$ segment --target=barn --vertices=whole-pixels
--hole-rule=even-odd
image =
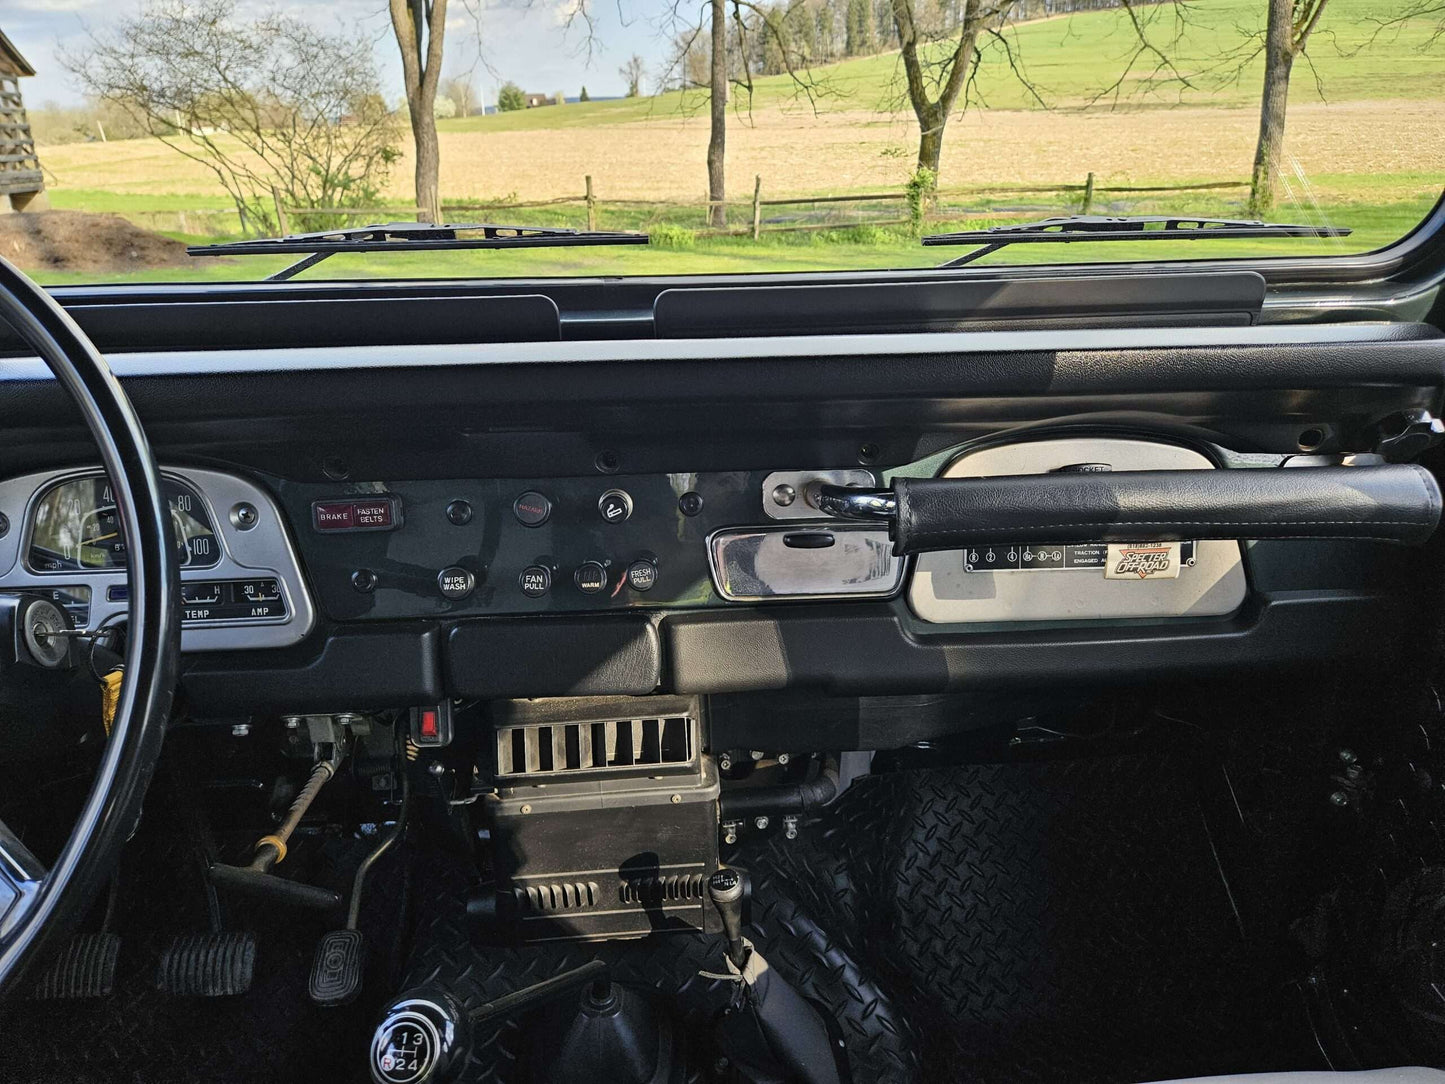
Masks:
[[[24,210],[36,211],[46,209],[48,200],[44,193],[43,176],[23,103],[19,79],[36,74],[34,70],[6,35],[0,29],[0,214]]]

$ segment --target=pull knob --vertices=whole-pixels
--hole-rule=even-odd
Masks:
[[[830,485],[823,485],[818,488],[816,499],[810,499],[810,503],[826,514],[838,518],[867,520],[890,519],[896,512],[896,500],[891,490],[876,490]]]
[[[1389,462],[1403,462],[1411,460],[1445,438],[1445,423],[1424,408],[1413,408],[1394,413],[1379,422],[1376,428],[1376,440],[1374,450]]]

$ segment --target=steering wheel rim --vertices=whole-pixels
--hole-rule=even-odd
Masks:
[[[179,659],[179,571],[160,474],[133,405],[90,339],[48,293],[0,256],[0,317],[42,358],[84,416],[112,485],[128,555],[128,631],[122,684],[111,732],[88,797],[63,848],[48,872],[0,821],[0,997],[11,990],[22,972],[94,897],[138,820],[144,795],[158,758],[171,705]]]

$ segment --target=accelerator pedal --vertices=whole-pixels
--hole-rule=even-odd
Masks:
[[[113,933],[95,933],[75,937],[58,953],[38,979],[31,996],[38,1000],[94,998],[110,995],[114,988],[121,938]]]
[[[163,953],[158,968],[156,985],[164,992],[183,997],[216,997],[242,995],[251,988],[255,964],[256,944],[254,934],[239,932],[181,935],[174,938]]]
[[[323,936],[316,949],[308,985],[308,993],[313,1003],[325,1007],[343,1006],[354,1000],[362,986],[364,962],[364,938],[360,931],[352,929],[331,930]]]

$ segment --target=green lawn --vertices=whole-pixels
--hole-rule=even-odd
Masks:
[[[1445,99],[1445,43],[1430,40],[1440,18],[1418,18],[1394,28],[1383,26],[1406,10],[1409,0],[1331,0],[1313,37],[1309,55],[1327,100]],[[1257,59],[1235,79],[1227,57],[1247,40],[1240,30],[1263,30],[1265,0],[1206,0],[1184,5],[1189,17],[1177,38],[1173,4],[1137,8],[1151,41],[1166,53],[1192,87],[1163,80],[1150,93],[1143,80],[1155,66],[1149,57],[1139,58],[1120,92],[1120,103],[1168,106],[1179,104],[1245,106],[1257,103],[1263,63]],[[1022,24],[1009,32],[1017,56],[1049,107],[1082,108],[1124,73],[1137,41],[1122,8]],[[582,103],[439,121],[441,130],[503,131],[580,127],[653,119],[706,108],[703,95],[674,93],[654,97]],[[901,66],[897,52],[817,67],[812,74],[825,91],[819,109],[872,111],[908,105],[901,93]],[[1039,104],[1011,72],[1004,50],[995,44],[983,52],[976,95],[993,109],[1033,109]],[[787,75],[755,79],[754,107],[792,106],[805,111],[812,109]],[[1319,100],[1310,64],[1299,62],[1290,90],[1295,100]]]
[[[504,252],[433,252],[338,255],[299,276],[304,279],[601,276],[788,272],[929,267],[964,253],[966,248],[925,248],[900,229],[857,227],[822,233],[765,233],[760,243],[745,237],[694,237],[675,229],[663,231],[664,243],[633,247],[516,250]],[[1013,247],[984,258],[978,266],[1029,263],[1041,264],[1150,259],[1325,255],[1368,251],[1396,240],[1423,219],[1435,201],[1432,193],[1413,200],[1386,203],[1356,202],[1332,205],[1330,222],[1353,227],[1356,233],[1346,240],[1293,240],[1087,243]],[[51,284],[79,284],[103,281],[253,281],[281,269],[293,260],[278,255],[221,259],[198,258],[189,266],[104,276],[91,272],[32,272],[39,281]],[[929,226],[938,231],[995,225],[1041,216],[995,213]],[[1192,213],[1239,213],[1221,200],[1193,202]],[[1127,207],[1135,213],[1184,211],[1177,200]],[[204,244],[205,238],[175,235],[188,242]],[[1121,208],[1104,206],[1098,210],[1117,213]]]

